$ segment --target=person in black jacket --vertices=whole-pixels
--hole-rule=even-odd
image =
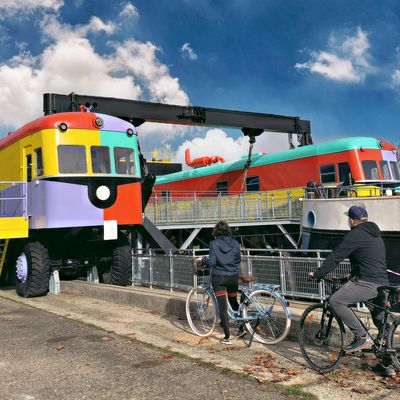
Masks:
[[[209,249],[209,257],[202,260],[212,267],[212,285],[217,298],[220,314],[220,318],[224,333],[224,338],[220,340],[220,344],[231,344],[229,325],[229,320],[226,297],[228,296],[228,300],[234,311],[238,311],[239,305],[237,299],[239,270],[241,259],[240,246],[238,242],[230,236],[232,235],[231,229],[226,222],[220,221],[214,227],[212,233],[215,239],[210,242]],[[241,336],[244,331],[243,329],[237,336]]]
[[[351,265],[350,280],[329,298],[329,302],[339,317],[349,328],[355,336],[353,342],[344,347],[346,352],[353,352],[372,345],[372,340],[349,307],[350,305],[376,298],[378,294],[377,287],[389,284],[386,266],[386,249],[378,226],[374,223],[368,221],[368,215],[366,210],[359,206],[351,206],[347,213],[351,229],[344,237],[339,245],[324,261],[319,270],[309,273],[310,278],[320,279],[336,268],[345,258],[349,258]]]

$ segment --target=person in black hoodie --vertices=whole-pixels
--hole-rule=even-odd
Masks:
[[[345,258],[349,258],[351,266],[350,280],[329,298],[329,303],[343,322],[352,332],[355,336],[353,342],[344,347],[345,352],[353,352],[372,345],[372,340],[349,307],[350,305],[376,298],[378,294],[377,287],[389,285],[386,263],[386,249],[378,226],[374,223],[368,221],[368,215],[366,210],[359,206],[351,206],[347,213],[351,229],[344,237],[339,245],[324,261],[319,270],[309,273],[309,277],[319,280],[337,267]]]
[[[238,242],[231,237],[232,234],[230,226],[224,221],[220,221],[214,227],[212,233],[215,239],[210,242],[209,249],[209,257],[202,260],[212,267],[212,285],[217,298],[220,314],[220,318],[224,333],[224,338],[220,340],[220,344],[231,344],[229,325],[229,320],[226,297],[228,296],[229,302],[234,311],[238,311],[239,305],[237,300],[238,284],[238,279],[241,259],[240,246]],[[239,332],[238,336],[241,336],[242,332]]]

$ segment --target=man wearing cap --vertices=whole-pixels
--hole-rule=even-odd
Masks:
[[[345,258],[349,258],[351,265],[350,280],[329,298],[329,302],[337,314],[354,334],[354,341],[343,348],[347,352],[353,352],[372,345],[372,340],[349,307],[350,305],[376,298],[378,294],[377,287],[389,284],[386,266],[386,251],[379,227],[374,222],[369,222],[367,212],[362,206],[351,206],[347,213],[351,229],[344,237],[339,245],[323,262],[320,269],[309,273],[309,277],[313,279],[320,279],[336,268]]]

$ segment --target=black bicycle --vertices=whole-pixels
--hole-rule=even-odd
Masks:
[[[345,326],[329,304],[327,297],[322,303],[312,305],[305,310],[301,318],[299,343],[302,354],[308,365],[313,369],[319,372],[328,372],[334,370],[340,365],[345,354],[344,350],[346,333]],[[391,305],[389,299],[397,298],[400,294],[400,287],[384,286],[378,289],[380,294],[384,296],[384,306],[380,306],[370,301],[363,302],[366,306],[384,311],[384,316],[383,323],[377,334],[373,334],[356,315],[362,325],[374,342],[370,348],[360,350],[366,353],[373,353],[380,359],[386,355],[390,355],[395,366],[400,369],[400,317],[395,315],[391,310]],[[323,278],[323,280],[331,286],[331,294],[338,290],[341,284],[348,280],[344,278]],[[385,337],[384,332],[388,331],[388,335]]]

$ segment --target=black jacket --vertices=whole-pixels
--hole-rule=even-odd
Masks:
[[[220,236],[210,242],[209,249],[209,258],[205,258],[204,261],[205,262],[213,267],[213,275],[235,275],[239,274],[240,263],[241,261],[240,245],[236,240],[229,236]]]
[[[381,285],[389,285],[386,263],[386,249],[378,226],[372,222],[364,222],[352,228],[344,237],[342,241],[339,245],[326,259],[322,264],[320,269],[316,271],[315,276],[318,280],[323,277],[339,265],[345,258],[349,258],[351,265],[351,275],[365,281],[372,282]]]

